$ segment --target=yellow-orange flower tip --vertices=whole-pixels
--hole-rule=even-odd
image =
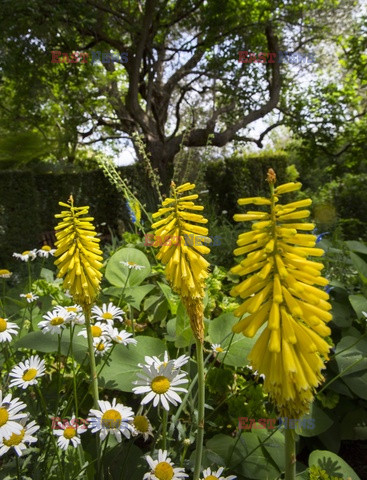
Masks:
[[[68,203],[59,202],[59,206],[66,207],[60,214],[56,214],[55,217],[61,219],[55,229],[57,241],[55,243],[56,251],[54,256],[59,258],[54,262],[58,269],[57,278],[64,278],[63,284],[64,288],[69,290],[75,302],[85,307],[89,307],[94,301],[99,291],[102,275],[99,270],[102,266],[102,253],[99,247],[99,240],[96,236],[95,228],[92,223],[94,217],[85,217],[89,210],[89,206],[79,207],[74,207],[73,197],[70,196]]]
[[[322,337],[330,335],[330,328],[325,324],[331,320],[329,297],[325,291],[319,288],[327,286],[328,280],[321,276],[322,264],[307,259],[308,256],[323,256],[323,250],[315,247],[316,237],[309,233],[297,233],[312,230],[313,223],[302,223],[303,219],[309,216],[308,210],[301,210],[311,204],[311,199],[306,199],[282,205],[276,204],[276,195],[300,189],[301,184],[292,182],[278,187],[274,190],[271,185],[269,203],[262,201],[258,203],[241,198],[241,204],[253,203],[267,206],[269,211],[252,211],[235,215],[235,220],[253,222],[251,231],[239,235],[234,255],[246,254],[246,258],[233,268],[231,272],[245,278],[232,288],[231,295],[240,297],[243,301],[233,313],[241,319],[233,328],[233,332],[253,338],[260,328],[265,327],[250,353],[249,358],[254,369],[265,375],[264,388],[269,393],[284,415],[293,417],[307,412],[316,388],[323,379],[321,372],[328,357],[330,346]]]

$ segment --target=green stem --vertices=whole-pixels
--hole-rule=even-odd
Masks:
[[[72,363],[73,384],[74,399],[75,411],[75,416],[78,420],[78,402],[77,389],[77,385],[74,359],[73,346],[73,338],[74,334],[75,326],[71,326],[70,329],[70,351]]]
[[[162,422],[162,450],[166,450],[167,442],[167,425],[168,413],[166,409],[163,409]]]
[[[203,450],[204,428],[205,402],[205,388],[204,367],[203,350],[203,346],[200,340],[196,339],[196,352],[197,358],[198,380],[198,419],[196,441],[196,445],[195,464],[194,471],[193,480],[199,480],[201,468],[202,454]]]
[[[93,337],[91,328],[90,315],[90,310],[87,306],[87,308],[83,308],[85,318],[87,333],[88,344],[88,348],[90,363],[90,367],[92,383],[92,387],[94,404],[94,409],[99,409],[99,405],[98,402],[99,398],[98,385],[98,380],[95,359],[93,341]]]
[[[16,460],[17,476],[17,480],[21,480],[20,472],[19,459],[18,455],[16,455]]]
[[[294,430],[287,428],[285,430],[285,480],[295,480],[296,474],[296,462]]]

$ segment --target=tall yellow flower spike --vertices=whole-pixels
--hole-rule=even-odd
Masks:
[[[283,194],[301,189],[301,183],[290,182],[274,188],[276,177],[274,171],[270,168],[267,179],[270,186],[270,199],[259,197],[238,199],[239,205],[253,204],[266,207],[267,211],[249,211],[243,214],[234,215],[234,221],[253,221],[252,230],[239,235],[235,255],[247,254],[246,258],[230,270],[234,273],[247,278],[230,290],[232,295],[241,297],[244,301],[235,311],[235,315],[242,318],[233,328],[234,333],[240,333],[251,338],[265,323],[265,327],[248,357],[254,369],[265,375],[264,388],[270,395],[278,407],[281,415],[293,418],[298,418],[308,411],[316,388],[323,379],[321,372],[328,357],[330,346],[322,337],[331,334],[330,328],[325,324],[332,319],[330,312],[329,295],[319,288],[327,285],[328,281],[321,276],[322,264],[314,261],[307,260],[308,256],[323,256],[323,249],[315,248],[316,237],[310,233],[297,233],[313,231],[314,224],[301,222],[311,214],[305,208],[311,204],[311,199],[306,199],[282,205],[277,203]]]
[[[74,207],[73,198],[71,195],[68,204],[59,201],[59,205],[68,208],[54,217],[62,219],[55,228],[57,241],[55,243],[56,249],[55,256],[59,258],[54,262],[58,267],[59,271],[57,275],[58,279],[64,277],[63,287],[69,290],[75,302],[87,308],[93,303],[99,291],[102,275],[99,270],[102,266],[102,253],[99,247],[99,239],[95,238],[97,234],[92,223],[94,217],[82,217],[88,213],[90,207]]]
[[[155,231],[155,241],[152,246],[162,246],[156,258],[166,265],[165,274],[174,291],[180,295],[189,315],[192,329],[196,337],[202,342],[204,337],[203,310],[202,300],[204,296],[205,280],[208,276],[209,263],[201,256],[210,252],[209,248],[203,244],[210,243],[211,239],[207,237],[208,229],[196,224],[206,224],[208,220],[201,215],[189,211],[202,211],[204,207],[197,205],[192,201],[198,198],[198,194],[181,195],[195,188],[194,184],[186,183],[178,187],[172,182],[171,187],[171,197],[164,200],[160,209],[151,216],[155,219],[164,216],[161,220],[154,223],[152,227]]]

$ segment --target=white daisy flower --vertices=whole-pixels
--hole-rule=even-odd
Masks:
[[[13,273],[6,269],[0,269],[0,278],[4,278],[7,279],[11,277]]]
[[[180,368],[188,362],[190,357],[185,355],[182,355],[176,359],[169,360],[168,353],[169,352],[165,351],[163,360],[161,360],[156,356],[151,357],[147,356],[143,357],[147,365],[154,365],[158,370],[161,366],[165,367],[169,364],[173,364],[175,370]],[[143,365],[144,364],[140,364],[139,365],[142,369]]]
[[[31,385],[37,384],[38,382],[37,378],[43,376],[45,373],[45,364],[44,360],[41,360],[39,356],[35,355],[24,361],[26,362],[20,362],[18,366],[13,367],[9,374],[10,377],[14,377],[14,379],[10,381],[9,387],[13,387],[16,386],[21,387],[24,389]]]
[[[27,413],[18,413],[22,410],[27,406],[17,398],[12,399],[12,395],[9,394],[2,398],[2,392],[0,389],[0,440],[9,439],[13,433],[19,435],[22,431],[22,426],[19,422],[20,419],[27,417]]]
[[[93,338],[105,338],[108,334],[108,325],[104,323],[98,322],[95,323],[95,324],[91,326],[91,330]],[[87,329],[85,328],[78,333],[78,336],[82,336],[87,339]]]
[[[153,436],[153,431],[152,426],[149,420],[146,415],[136,415],[133,420],[133,425],[135,429],[135,430],[134,434],[137,435],[141,434],[146,442],[149,438],[149,436]]]
[[[160,401],[165,410],[169,410],[169,402],[176,406],[183,401],[176,392],[187,392],[187,389],[177,386],[188,382],[188,379],[184,378],[187,374],[186,372],[178,373],[174,368],[174,364],[170,363],[166,366],[161,366],[158,368],[154,365],[142,365],[143,373],[137,374],[140,379],[132,383],[139,386],[133,388],[133,392],[136,394],[146,394],[141,403],[143,406],[153,400],[153,406],[156,407]]]
[[[42,249],[37,250],[37,254],[39,257],[48,258],[49,256],[53,256],[56,250],[57,249],[52,249],[50,246],[46,245],[45,245],[40,248]]]
[[[127,332],[126,330],[122,330],[120,331],[116,328],[111,327],[107,330],[107,334],[110,339],[115,342],[121,344],[126,345],[131,344],[136,345],[137,341],[133,338],[129,338],[132,337],[132,333]]]
[[[212,350],[215,354],[224,353],[227,351],[223,349],[220,344],[211,344],[211,348]]]
[[[189,476],[185,473],[184,468],[178,467],[174,467],[174,465],[170,458],[167,451],[160,449],[158,453],[158,460],[154,460],[148,455],[145,457],[148,463],[151,470],[144,475],[143,480],[179,480]]]
[[[93,337],[93,342],[95,355],[99,356],[103,356],[109,351],[112,346],[112,342],[111,344],[105,337],[95,337],[94,339]]]
[[[103,321],[112,322],[115,320],[120,320],[118,321],[123,322],[122,316],[125,312],[116,306],[115,307],[111,301],[109,304],[103,304],[101,308],[95,305],[91,310],[92,314],[92,318],[93,318],[99,321]]]
[[[35,421],[31,421],[27,426],[26,423],[26,419],[21,419],[19,423],[20,431],[19,433],[12,433],[9,438],[3,438],[0,442],[0,457],[6,453],[9,449],[14,448],[18,456],[22,456],[22,451],[28,447],[24,443],[33,443],[37,441],[37,438],[32,436],[40,427],[36,425]]]
[[[68,315],[67,320],[66,318],[65,323],[73,325],[81,325],[85,324],[85,318],[83,314],[83,310],[81,306],[76,304],[75,305],[69,306],[57,306],[56,309],[60,311],[63,315]]]
[[[75,416],[73,416],[70,421],[58,422],[58,426],[61,427],[53,430],[54,435],[58,436],[57,444],[61,449],[66,450],[71,443],[74,448],[77,448],[78,445],[82,443],[78,435],[86,432],[88,428],[84,425],[78,425]]]
[[[20,297],[22,297],[26,298],[27,302],[30,303],[34,302],[35,301],[39,298],[39,296],[34,294],[31,291],[30,293],[24,294],[20,294]]]
[[[70,313],[61,311],[61,310],[57,308],[42,316],[45,320],[38,323],[38,327],[43,331],[41,332],[45,334],[49,332],[52,334],[60,334],[63,328],[65,328],[68,322],[70,317]]]
[[[17,258],[25,262],[28,262],[29,260],[33,261],[37,256],[37,249],[32,249],[34,250],[28,250],[21,253],[13,253],[13,257]]]
[[[201,480],[213,480],[217,479],[222,480],[234,480],[238,477],[231,475],[227,477],[225,477],[221,475],[225,467],[221,467],[215,472],[210,469],[212,468],[208,468],[203,471],[203,476]]]
[[[109,433],[113,433],[115,436],[117,441],[121,442],[122,438],[121,433],[128,439],[134,432],[134,428],[132,424],[134,416],[133,410],[129,407],[127,407],[122,404],[116,402],[116,398],[114,398],[111,403],[107,401],[103,401],[99,400],[98,403],[101,410],[92,409],[90,410],[88,420],[89,424],[87,428],[91,428],[92,433],[100,432],[100,437],[102,441],[106,438]]]
[[[0,343],[6,342],[10,342],[12,339],[12,335],[17,334],[17,330],[19,329],[19,326],[12,322],[10,322],[6,319],[0,317]]]
[[[119,262],[130,269],[141,270],[145,268],[146,267],[138,264],[137,264],[134,262],[121,261]]]

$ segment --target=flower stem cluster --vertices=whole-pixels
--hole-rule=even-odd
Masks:
[[[164,200],[160,209],[153,215],[153,219],[164,217],[152,225],[156,238],[169,237],[179,238],[178,244],[163,244],[156,258],[166,265],[165,274],[173,289],[180,295],[189,315],[192,328],[195,336],[202,342],[204,336],[202,300],[204,296],[205,280],[208,276],[208,268],[209,264],[201,255],[209,253],[210,249],[202,243],[211,243],[211,239],[207,237],[208,228],[201,226],[209,221],[200,214],[191,212],[202,211],[204,207],[197,205],[192,201],[198,198],[198,194],[183,194],[195,188],[194,184],[186,183],[178,187],[172,181],[171,188],[171,197]],[[190,245],[185,245],[184,239],[187,235],[200,238],[200,242],[193,241]],[[152,246],[160,246],[157,240]]]
[[[94,217],[82,217],[88,213],[89,207],[74,207],[72,195],[68,204],[59,202],[59,205],[68,208],[54,217],[62,219],[55,228],[57,241],[55,243],[56,248],[55,256],[59,257],[55,262],[59,270],[57,277],[61,278],[64,277],[64,288],[69,290],[75,302],[85,307],[89,307],[94,301],[98,293],[102,276],[101,272],[99,271],[102,266],[102,253],[99,246],[99,239],[96,238],[95,228],[92,223]]]
[[[238,204],[243,205],[252,204],[267,208],[262,211],[250,211],[233,216],[236,221],[253,221],[251,231],[239,235],[235,255],[247,254],[247,257],[231,269],[232,273],[247,277],[232,289],[231,294],[242,298],[243,302],[234,313],[242,319],[232,328],[234,332],[253,337],[260,328],[266,325],[249,355],[252,367],[265,376],[264,387],[270,394],[277,405],[282,416],[300,416],[308,411],[315,389],[323,379],[321,371],[324,367],[324,360],[328,358],[330,346],[322,337],[330,335],[330,328],[325,324],[332,319],[330,312],[329,295],[318,287],[324,287],[329,282],[321,276],[322,263],[306,259],[310,256],[321,257],[324,250],[315,247],[316,237],[310,233],[314,228],[313,223],[302,223],[311,213],[306,209],[311,203],[310,199],[300,200],[283,205],[279,202],[283,194],[299,190],[302,184],[292,182],[274,188],[275,174],[271,169],[268,175],[270,190],[270,199],[261,197],[239,199]]]

